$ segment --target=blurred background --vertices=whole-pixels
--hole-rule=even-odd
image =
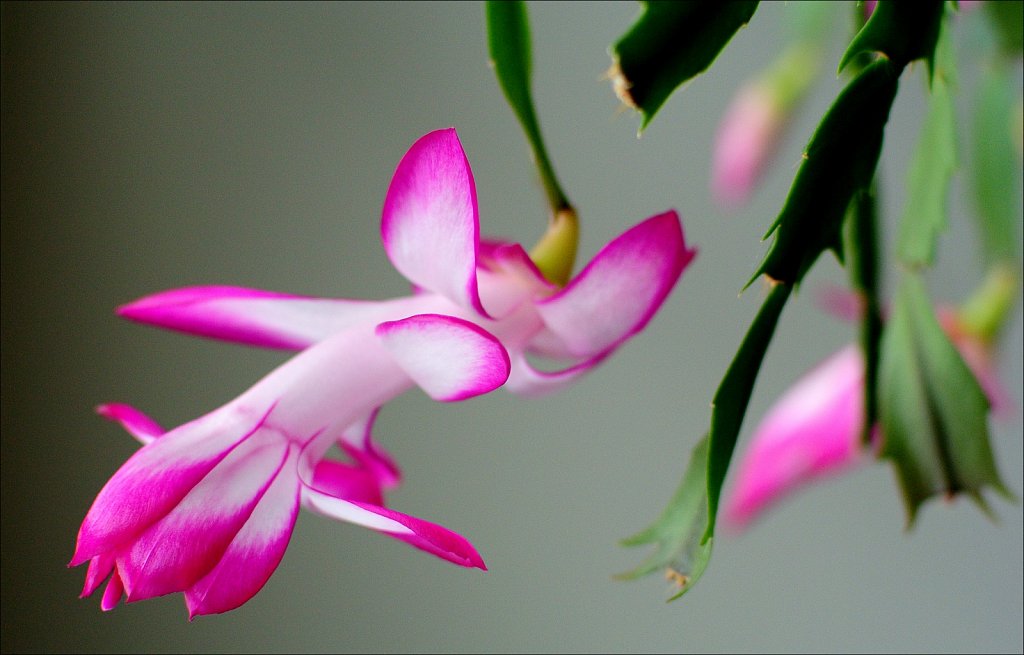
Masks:
[[[1022,651],[1022,509],[995,497],[996,523],[963,500],[929,503],[909,533],[891,466],[871,465],[801,493],[743,534],[721,534],[706,577],[685,599],[666,605],[670,584],[657,575],[630,584],[611,579],[647,554],[617,544],[656,518],[678,483],[692,445],[708,428],[710,399],[761,299],[759,287],[737,294],[767,248],[759,239],[780,208],[810,133],[842,84],[831,74],[848,38],[850,6],[836,6],[833,41],[820,83],[780,148],[776,163],[748,208],[726,215],[710,201],[708,172],[714,131],[737,85],[765,65],[784,43],[788,5],[765,2],[706,74],[675,94],[639,140],[637,116],[621,111],[607,81],[608,47],[635,20],[636,3],[531,3],[535,98],[551,157],[582,219],[581,262],[629,225],[668,208],[678,209],[699,255],[649,328],[577,386],[555,397],[524,401],[502,391],[460,404],[437,405],[415,390],[384,407],[377,434],[405,469],[405,484],[389,498],[395,509],[434,520],[469,537],[487,561],[488,573],[458,568],[365,529],[302,513],[283,562],[262,592],[238,611],[189,622],[180,594],[100,612],[98,596],[78,600],[86,568],[68,569],[79,524],[102,485],[137,446],[127,434],[92,413],[99,402],[129,402],[171,427],[227,402],[288,356],[136,326],[113,316],[114,307],[157,290],[196,284],[232,284],[321,296],[387,298],[407,291],[379,244],[380,209],[394,166],[419,135],[455,125],[476,175],[483,233],[533,243],[545,228],[546,211],[524,139],[487,63],[482,3],[2,4],[2,638],[4,651],[64,652],[551,651]],[[846,279],[831,255],[822,257],[785,313],[755,390],[742,440],[777,395],[813,365],[856,337],[854,327],[824,315],[814,302],[817,289]],[[905,74],[889,127],[881,169],[884,212],[891,232],[903,199],[904,173],[923,113],[924,68]],[[976,237],[959,182],[930,287],[935,298],[960,302],[982,278]],[[1010,419],[992,422],[992,441],[1005,482],[1022,493],[1022,321],[1019,301],[1001,345],[999,374],[1016,404]],[[956,19],[964,53],[986,36],[982,11]],[[969,99],[977,68],[961,65],[963,97]],[[888,291],[899,277],[889,260]]]

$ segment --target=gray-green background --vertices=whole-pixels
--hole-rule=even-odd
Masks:
[[[657,576],[632,584],[610,579],[646,554],[616,545],[655,517],[674,490],[690,447],[708,425],[710,397],[758,303],[760,288],[736,295],[766,247],[758,241],[785,196],[804,142],[840,85],[831,73],[844,43],[846,9],[840,8],[822,83],[784,142],[775,167],[749,208],[731,216],[718,211],[708,197],[708,162],[714,129],[736,84],[767,61],[784,39],[785,5],[765,3],[707,74],[673,97],[641,140],[603,79],[608,45],[632,23],[636,4],[533,4],[535,95],[551,154],[583,221],[582,255],[589,257],[608,239],[642,218],[675,206],[700,254],[649,328],[581,384],[556,397],[526,402],[502,391],[461,404],[440,406],[416,390],[385,406],[378,433],[406,470],[406,484],[391,497],[394,508],[440,522],[473,540],[491,571],[461,570],[367,530],[302,513],[284,561],[262,592],[237,612],[189,622],[178,595],[100,612],[97,597],[77,600],[85,569],[67,569],[79,523],[98,490],[135,447],[132,439],[91,412],[100,401],[130,402],[171,427],[216,407],[246,388],[287,356],[182,336],[119,321],[112,308],[149,292],[192,284],[235,284],[317,295],[382,298],[406,292],[379,245],[379,211],[393,168],[413,140],[433,129],[456,125],[477,177],[483,232],[530,242],[540,235],[546,214],[521,133],[488,68],[481,4],[3,4],[2,363],[2,638],[4,651],[850,651],[1022,651],[1022,510],[996,499],[997,525],[963,500],[930,503],[909,535],[891,469],[871,466],[800,494],[745,534],[720,537],[710,570],[690,597],[667,606],[668,584]],[[853,327],[823,315],[813,303],[815,289],[845,279],[832,257],[823,257],[786,313],[755,392],[744,436],[774,398],[805,370],[855,337]],[[1005,480],[1019,494],[1022,484],[1022,323],[1019,303],[1000,349],[1000,373],[1017,406],[1009,421],[993,424],[993,442]],[[932,288],[940,299],[961,300],[980,278],[975,238],[958,185]],[[886,212],[898,215],[905,164],[922,116],[923,82],[920,69],[905,78],[889,128],[883,169]],[[960,17],[965,48],[981,33],[981,15]],[[964,63],[966,98],[975,78]]]

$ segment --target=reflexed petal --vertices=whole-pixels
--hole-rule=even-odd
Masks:
[[[697,253],[694,249],[687,249],[678,216],[673,210],[650,218],[624,233],[605,246],[583,270],[560,292],[537,303],[537,309],[548,328],[565,342],[569,352],[580,357],[593,356],[615,346],[644,327],[658,309],[684,269]]]
[[[481,303],[476,283],[477,251],[479,240],[479,223],[475,185],[468,161],[454,129],[446,129],[429,133],[418,140],[399,163],[386,196],[381,229],[384,247],[394,267],[416,286],[441,294],[460,306],[474,309],[483,316],[487,315]]]
[[[502,385],[508,378],[510,367],[508,354],[498,339],[475,324],[450,316],[423,314],[396,321],[382,323],[377,328],[377,333],[386,348],[406,373],[434,399],[442,401],[455,401],[486,393]]]
[[[556,392],[570,386],[606,358],[609,353],[596,356],[569,368],[552,372],[542,371],[533,367],[522,353],[518,353],[512,359],[511,373],[504,387],[513,393],[525,397],[537,397]]]
[[[295,455],[291,455],[261,498],[249,518],[238,532],[214,568],[184,593],[191,619],[198,615],[221,613],[234,609],[245,603],[261,589],[278,566],[287,548],[299,510],[299,483],[295,466]]]
[[[744,525],[785,495],[811,480],[838,472],[857,462],[861,453],[861,440],[864,423],[864,363],[859,348],[851,345],[825,361],[799,381],[771,408],[753,435],[751,443],[738,468],[737,481],[727,506],[726,517],[735,524]]]
[[[326,516],[339,520],[358,524],[381,532],[441,558],[461,566],[486,569],[482,559],[472,545],[463,537],[439,525],[394,511],[384,507],[366,503],[351,502],[329,496],[306,486],[303,490],[303,500],[306,506]]]
[[[163,435],[165,431],[158,423],[140,411],[126,404],[111,403],[101,405],[96,408],[97,414],[110,420],[118,422],[135,438],[144,445]]]
[[[197,335],[262,347],[298,350],[317,342],[334,333],[360,323],[377,323],[392,315],[394,301],[382,302],[307,297],[238,287],[220,286],[203,286],[177,289],[151,295],[118,308],[119,315],[138,322]]]
[[[389,535],[410,545],[460,566],[478,568],[486,571],[486,566],[479,554],[469,541],[460,535],[439,525],[385,508],[359,503],[364,509],[392,519],[408,528],[409,533],[389,533]]]
[[[138,451],[116,472],[99,493],[81,526],[72,566],[80,564],[99,554],[113,550],[130,540],[168,513],[238,444],[243,441],[260,426],[257,420],[251,428],[239,423],[236,416],[230,412],[216,411],[169,432]]]
[[[391,534],[402,534],[411,532],[407,527],[391,518],[382,516],[375,512],[371,512],[357,503],[327,494],[303,482],[302,491],[302,504],[309,509],[330,518]]]
[[[288,444],[273,433],[255,435],[224,458],[173,510],[138,537],[124,555],[117,558],[130,602],[187,589],[213,569],[225,552],[283,466],[288,454]]]

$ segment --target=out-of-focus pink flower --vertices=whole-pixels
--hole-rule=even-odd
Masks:
[[[432,132],[415,143],[399,164],[385,200],[381,230],[386,252],[396,268],[414,284],[413,295],[380,302],[305,297],[233,287],[196,287],[155,294],[120,308],[120,315],[140,322],[246,344],[302,351],[233,401],[196,420],[164,433],[154,421],[126,405],[102,405],[100,413],[117,421],[144,444],[103,487],[83,521],[71,566],[89,562],[83,595],[91,594],[108,578],[101,607],[111,610],[125,593],[129,602],[182,591],[192,617],[237,608],[260,590],[282,559],[301,505],[332,518],[363,525],[462,566],[486,568],[470,542],[444,527],[386,508],[383,492],[398,482],[398,468],[371,438],[370,427],[380,406],[416,384],[438,401],[458,401],[504,386],[517,393],[534,395],[562,389],[601,362],[650,321],[696,252],[686,247],[678,215],[672,211],[646,219],[609,243],[561,290],[545,280],[519,244],[480,242],[475,187],[470,168],[454,129]],[[566,368],[554,372],[535,370],[526,360],[527,353],[564,361]],[[336,443],[349,458],[347,462],[324,457]]]
[[[765,166],[775,149],[785,121],[785,115],[779,104],[777,95],[764,84],[757,82],[743,87],[732,101],[718,129],[713,154],[711,177],[711,190],[718,203],[729,208],[736,208],[746,203],[760,178]]]
[[[778,59],[739,89],[718,128],[713,153],[711,176],[711,190],[716,201],[725,208],[734,209],[746,203],[760,180],[767,164],[775,152],[792,114],[804,97],[817,75],[821,59],[820,34],[814,34],[790,44]]]
[[[857,345],[849,345],[823,362],[802,378],[773,405],[755,430],[748,447],[738,464],[735,484],[725,505],[725,520],[734,527],[743,528],[774,504],[812,481],[836,475],[869,459],[863,443],[865,366],[862,352]],[[977,336],[966,331],[953,310],[940,308],[938,312],[940,323],[987,395],[995,413],[1005,412],[1010,402],[995,373],[990,346]],[[831,293],[825,300],[847,319],[858,311],[855,295]],[[872,430],[871,442],[877,446],[883,437],[877,425]]]
[[[744,526],[785,495],[813,479],[838,473],[855,464],[861,459],[861,440],[864,424],[864,359],[857,345],[850,345],[820,364],[788,390],[769,410],[757,428],[738,466],[736,482],[726,505],[725,519],[737,526]]]

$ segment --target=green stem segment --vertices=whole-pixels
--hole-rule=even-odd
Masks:
[[[486,5],[486,14],[489,54],[500,86],[508,102],[524,130],[551,213],[548,229],[531,254],[541,271],[552,282],[563,286],[567,281],[573,268],[578,237],[578,221],[574,209],[560,186],[544,144],[531,93],[531,46],[527,11],[524,3],[519,1],[488,1]]]
[[[524,2],[488,1],[486,5],[489,53],[500,86],[525,132],[552,214],[572,207],[559,184],[544,145],[531,94],[531,45],[527,11]]]
[[[755,318],[720,384],[713,399],[707,470],[708,517],[702,543],[713,537],[717,512],[721,491],[758,373],[782,311],[793,287],[789,284],[775,283]]]
[[[864,444],[870,444],[871,430],[878,417],[877,385],[880,345],[882,326],[878,269],[879,265],[877,223],[876,187],[873,183],[870,188],[856,194],[850,206],[847,221],[851,279],[852,285],[864,303],[860,326],[860,341],[865,360],[865,426],[862,440]]]

